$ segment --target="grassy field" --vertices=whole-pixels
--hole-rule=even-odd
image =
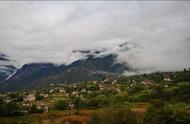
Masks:
[[[107,108],[93,109],[89,110],[87,109],[79,110],[75,110],[57,111],[51,111],[46,113],[34,114],[27,115],[15,117],[0,117],[0,124],[86,124],[91,123],[90,121],[95,114],[101,117],[108,116],[105,114],[110,113],[116,113],[120,111],[122,108],[122,111],[128,110],[128,107],[117,108],[113,107],[109,107]],[[147,110],[148,104],[146,103],[136,103],[131,109],[132,112],[138,113],[139,118],[140,117],[139,123],[143,124],[143,116],[144,114]]]

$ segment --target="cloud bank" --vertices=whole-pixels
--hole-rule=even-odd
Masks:
[[[41,1],[31,2],[33,1],[21,1],[19,2],[0,2],[0,52],[8,55],[19,63],[20,66],[26,63],[35,62],[51,62],[59,64],[63,63],[68,64],[80,58],[84,58],[83,54],[71,52],[74,50],[99,50],[106,49],[105,54],[112,53],[118,54],[117,62],[125,62],[135,69],[145,71],[176,71],[190,66],[190,2],[186,1],[180,2],[169,1],[149,2],[145,1],[141,2],[127,1],[118,2],[114,1],[110,2],[91,1],[83,1],[77,2],[69,1],[65,2]],[[127,42],[129,43],[127,50],[121,50],[118,45]]]

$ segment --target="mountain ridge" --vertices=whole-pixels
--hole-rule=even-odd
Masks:
[[[6,80],[2,86],[0,86],[0,91],[4,92],[5,91],[14,91],[26,89],[33,88],[41,86],[46,86],[50,84],[51,83],[71,83],[83,81],[93,80],[100,79],[108,75],[122,74],[125,71],[130,69],[124,64],[116,63],[115,60],[117,57],[117,55],[110,54],[105,56],[97,57],[90,55],[85,59],[75,61],[68,65],[64,65],[64,64],[58,66],[51,63],[32,63],[23,65],[14,75],[7,80]]]
[[[14,61],[9,58],[10,57],[2,53],[0,53],[0,84],[4,82],[6,80],[14,73],[18,70],[16,66],[15,65],[15,61]]]

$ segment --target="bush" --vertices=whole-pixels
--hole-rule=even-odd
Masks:
[[[190,120],[190,116],[189,118],[184,112],[183,109],[185,105],[181,104],[178,104],[174,105],[166,105],[158,109],[157,107],[151,107],[149,110],[145,115],[145,120],[144,120],[146,124],[189,124]]]
[[[44,98],[44,96],[40,95],[36,95],[36,100],[43,100]]]
[[[115,95],[114,95],[112,99],[112,102],[113,104],[122,103],[128,100],[129,95],[126,93],[120,93]]]
[[[164,103],[163,100],[159,99],[155,99],[151,101],[152,105],[156,108],[158,109],[162,107],[163,107]]]
[[[6,116],[11,115],[12,111],[14,111],[20,109],[17,104],[13,102],[14,103],[1,103],[0,106],[0,116]]]
[[[136,123],[142,124],[143,122],[143,116],[141,114],[133,112],[127,109],[123,108],[124,109],[120,108],[115,109],[111,108],[105,108],[107,109],[103,109],[98,111],[93,114],[91,120],[90,119],[90,124],[138,124]]]
[[[31,113],[42,113],[44,111],[42,109],[38,109],[36,105],[32,105],[30,112]]]
[[[87,105],[88,107],[93,108],[97,107],[99,103],[98,103],[97,99],[93,98],[92,98],[88,100]]]
[[[59,110],[66,110],[68,105],[68,101],[66,100],[60,100],[55,104],[55,108]]]
[[[155,90],[147,89],[149,90],[144,90],[138,93],[133,96],[133,100],[137,102],[141,102],[150,101],[152,99],[157,97],[158,96],[156,91]]]

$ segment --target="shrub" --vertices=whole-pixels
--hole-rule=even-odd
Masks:
[[[127,101],[128,97],[129,97],[127,93],[122,93],[118,94],[114,96],[112,102],[113,100],[114,105],[116,103],[121,103]]]
[[[36,105],[32,105],[30,112],[31,113],[42,113],[44,111],[42,109],[38,109]]]
[[[60,100],[55,104],[55,108],[59,110],[66,110],[68,105],[68,101],[66,100]]]
[[[144,120],[146,124],[189,124],[190,120],[190,117],[186,116],[183,110],[184,106],[183,104],[177,104],[175,105],[166,105],[164,106],[159,108],[159,109],[156,107],[151,107],[147,113],[145,115],[145,120]]]
[[[143,119],[141,114],[133,112],[127,109],[123,108],[124,109],[120,108],[115,109],[111,108],[105,108],[107,109],[103,109],[98,111],[93,114],[91,119],[90,124],[137,124],[137,123],[141,124],[143,123]]]
[[[44,98],[44,96],[40,95],[36,95],[36,100],[43,100]]]

